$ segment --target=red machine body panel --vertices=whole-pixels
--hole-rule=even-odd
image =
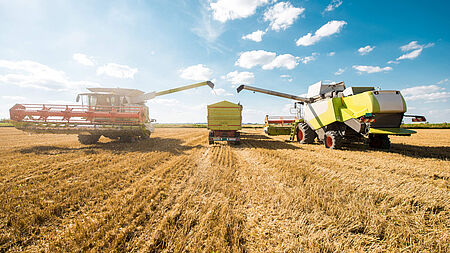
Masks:
[[[144,123],[145,119],[144,108],[137,106],[94,106],[72,105],[35,104],[17,104],[10,109],[10,119],[17,122],[50,123],[90,124],[118,124],[131,125]]]

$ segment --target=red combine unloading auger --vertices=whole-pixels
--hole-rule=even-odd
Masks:
[[[78,134],[79,141],[83,144],[93,144],[97,142],[102,135],[111,139],[118,139],[124,142],[129,142],[139,138],[144,139],[148,138],[153,130],[152,124],[153,120],[149,118],[149,111],[145,102],[158,96],[207,85],[213,89],[214,85],[211,81],[207,81],[163,91],[146,93],[135,89],[109,88],[89,88],[90,93],[82,93],[77,96],[77,102],[81,100],[83,105],[63,105],[41,104],[17,104],[10,109],[10,116],[13,123],[16,128],[30,133]]]

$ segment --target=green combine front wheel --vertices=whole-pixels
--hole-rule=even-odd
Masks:
[[[324,143],[326,148],[335,149],[339,149],[342,145],[342,137],[335,131],[327,131],[325,134]]]
[[[310,128],[308,124],[304,123],[300,123],[297,127],[297,140],[302,144],[311,144],[313,143],[315,138],[316,138],[316,133]]]

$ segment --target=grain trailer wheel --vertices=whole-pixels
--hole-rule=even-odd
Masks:
[[[81,135],[78,135],[78,140],[81,144],[88,145],[97,143],[99,139],[102,136],[98,135],[90,135],[92,134],[83,135],[79,134]]]
[[[214,132],[212,131],[210,131],[208,137],[209,145],[213,145],[214,143],[214,141],[209,138],[215,137],[214,136]]]
[[[370,135],[369,136],[369,147],[379,149],[389,150],[391,145],[390,140],[388,135],[378,134],[372,134]]]
[[[297,141],[302,144],[313,144],[316,137],[316,133],[310,128],[308,124],[304,123],[300,123],[297,127]]]
[[[240,145],[241,144],[240,139],[240,132],[237,132],[236,130],[235,137],[239,139],[240,140],[235,141],[234,144],[236,145]]]
[[[326,148],[335,149],[339,149],[342,145],[342,137],[335,131],[327,131],[325,134],[324,143]]]

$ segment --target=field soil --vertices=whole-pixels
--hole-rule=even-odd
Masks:
[[[306,145],[284,142],[285,137],[268,137],[259,129],[243,129],[241,145],[207,144],[207,129],[158,128],[149,140],[132,143],[121,143],[102,138],[99,144],[86,146],[78,143],[76,135],[30,135],[12,128],[0,128],[0,251],[31,251],[82,252],[86,251],[193,252],[330,252],[352,251],[399,252],[450,252],[450,130],[419,129],[417,134],[410,137],[392,137],[392,152],[367,149],[360,143],[341,150],[330,150],[319,144]]]

